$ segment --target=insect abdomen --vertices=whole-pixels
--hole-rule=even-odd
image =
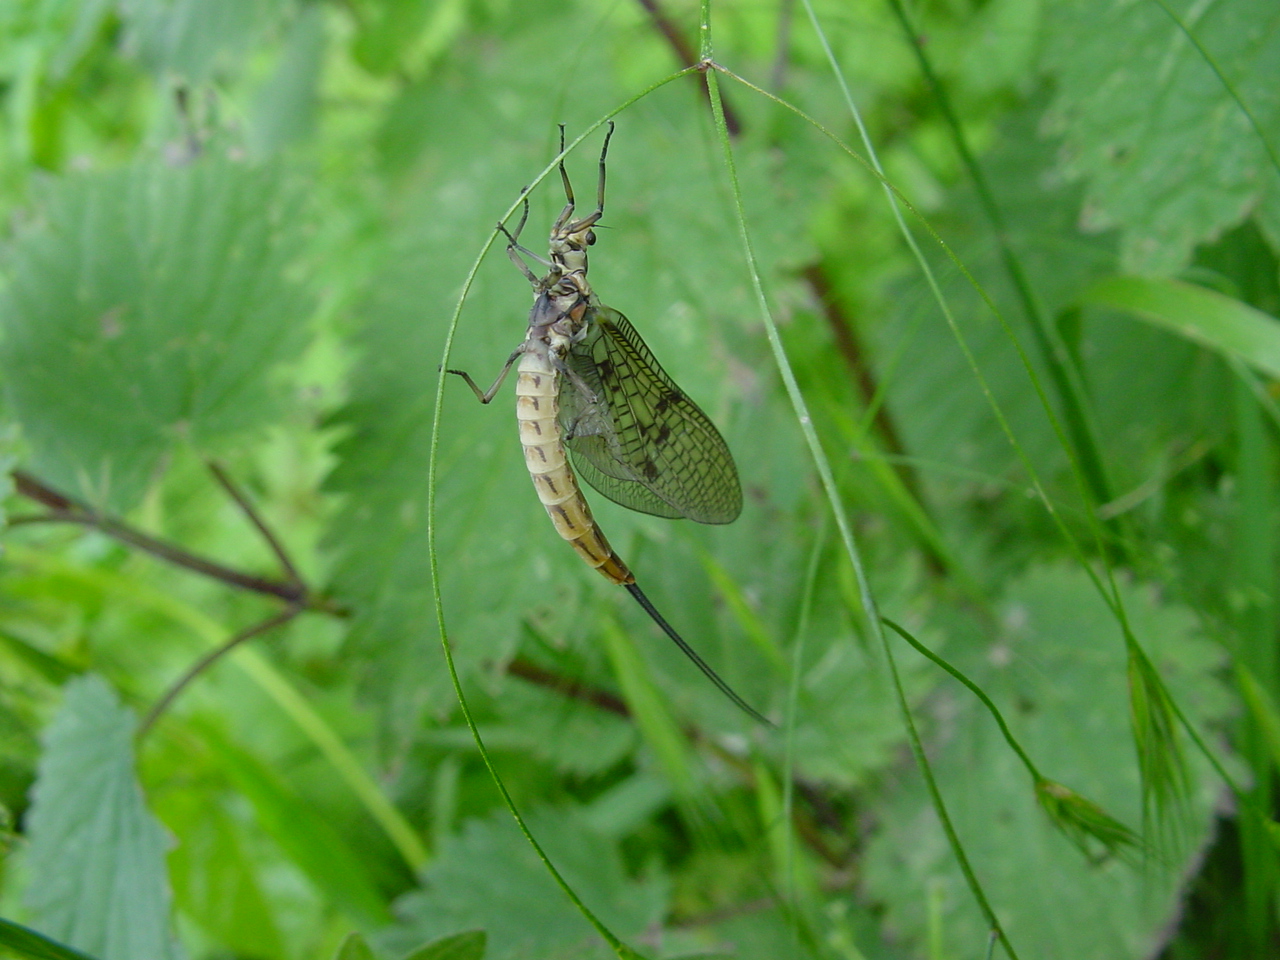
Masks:
[[[612,550],[594,519],[568,462],[558,420],[558,375],[547,358],[531,351],[523,357],[519,366],[516,386],[517,416],[525,459],[539,497],[558,532],[586,562],[615,584],[634,584],[634,575]]]

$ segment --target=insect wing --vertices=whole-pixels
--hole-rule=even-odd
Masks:
[[[592,305],[587,336],[570,350],[568,366],[596,396],[595,402],[583,395],[571,378],[563,378],[560,418],[578,475],[606,497],[632,510],[670,518],[686,518],[704,523],[729,523],[739,515],[742,504],[741,489],[731,453],[713,423],[664,372],[628,320],[620,312],[601,305]]]

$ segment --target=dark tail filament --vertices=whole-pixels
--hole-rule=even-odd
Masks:
[[[680,649],[719,690],[741,709],[755,720],[772,729],[775,725],[751,706],[726,683],[674,629],[661,615],[637,584],[629,583],[624,586],[657,625],[669,636]]]

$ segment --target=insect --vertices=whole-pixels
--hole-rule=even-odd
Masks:
[[[653,515],[716,524],[732,522],[742,510],[741,489],[731,452],[710,419],[666,374],[625,316],[602,303],[587,281],[587,248],[596,242],[594,228],[603,216],[606,156],[614,128],[611,121],[601,150],[596,209],[575,220],[575,199],[562,157],[559,166],[567,203],[550,230],[549,259],[544,259],[518,243],[529,214],[528,198],[514,233],[498,225],[508,239],[507,254],[530,282],[535,295],[525,339],[513,352],[490,388],[483,392],[465,371],[449,370],[463,378],[482,403],[489,403],[518,359],[517,416],[526,463],[538,495],[558,532],[588,564],[612,582],[624,586],[660,628],[728,698],[755,719],[769,726],[769,721],[741,698],[666,621],[639,587],[632,572],[610,547],[578,485],[577,475],[603,495],[628,508]],[[540,278],[527,264],[525,256],[548,269]],[[560,127],[560,145],[564,152],[564,127]]]

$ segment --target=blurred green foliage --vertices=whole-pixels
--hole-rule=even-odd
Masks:
[[[434,596],[492,769],[571,889],[638,956],[760,959],[981,956],[989,930],[973,888],[979,885],[1019,957],[1260,957],[1278,952],[1276,845],[1269,839],[1277,704],[1275,320],[1280,311],[1280,12],[1270,0],[928,3],[909,10],[863,1],[710,5],[714,58],[857,144],[846,82],[890,181],[914,207],[915,261],[869,168],[794,113],[722,75],[751,245],[770,310],[860,547],[856,560],[841,544],[757,304],[711,113],[697,75],[654,86],[685,65],[646,4],[592,0],[13,0],[0,6],[0,450],[5,538],[0,577],[0,915],[0,955],[132,959],[594,958],[614,955],[513,823],[459,708],[443,657]],[[762,730],[716,693],[624,595],[584,567],[547,525],[526,478],[511,411],[481,406],[454,380],[442,389],[434,518],[426,510],[440,365],[465,368],[485,383],[522,339],[530,293],[493,230],[531,184],[530,249],[564,204],[554,167],[557,122],[573,137],[616,112],[605,213],[592,254],[592,287],[631,319],[667,370],[717,422],[738,460],[747,507],[736,524],[718,529],[636,515],[594,497],[597,518],[655,603],[730,684],[780,723]],[[858,562],[878,607],[981,687],[1042,774],[1143,837],[1143,850],[1096,857],[1037,800],[1037,783],[968,689],[894,638],[890,648],[956,839],[913,763],[890,667],[859,595]],[[566,161],[581,201],[593,195],[598,129]],[[660,4],[668,29],[696,50],[698,4]],[[489,242],[466,296],[448,358],[444,347],[465,281]]]

